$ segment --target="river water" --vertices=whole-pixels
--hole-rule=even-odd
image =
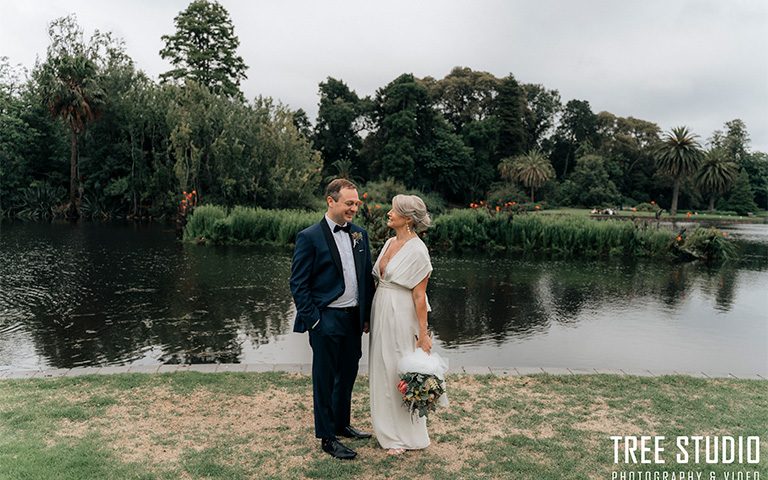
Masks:
[[[158,225],[37,223],[0,225],[0,369],[50,368],[107,365],[233,362],[310,363],[311,354],[306,335],[291,333],[294,309],[288,286],[290,253],[253,247],[206,247],[176,243],[173,229]],[[435,349],[454,365],[648,369],[662,371],[768,374],[768,224],[727,227],[740,246],[741,260],[717,267],[694,263],[619,260],[565,261],[518,258],[433,256],[434,272],[427,290],[433,310],[429,320],[435,332]]]

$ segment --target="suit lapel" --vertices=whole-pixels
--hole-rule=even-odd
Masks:
[[[327,221],[324,216],[321,222],[321,229],[324,235],[326,241],[328,245],[333,261],[337,268],[340,274],[343,276],[343,270],[339,252],[335,241]]]
[[[352,247],[353,257],[356,271],[356,275],[358,279],[358,286],[360,285],[361,277],[363,270],[363,254],[357,250],[362,250],[365,248],[361,245],[362,239],[355,246],[353,240],[350,235],[350,240]],[[359,232],[353,226],[352,232]]]

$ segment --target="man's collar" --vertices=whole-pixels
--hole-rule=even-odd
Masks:
[[[327,212],[325,215],[325,219],[332,233],[333,231],[334,233],[334,227],[338,224],[331,219],[328,215]],[[347,221],[342,225],[338,226],[343,227],[347,225]]]

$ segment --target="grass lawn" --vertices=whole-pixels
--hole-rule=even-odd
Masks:
[[[228,479],[273,478],[474,479],[497,478],[534,479],[587,479],[610,478],[613,471],[702,471],[705,479],[714,471],[721,480],[728,471],[758,471],[768,479],[768,382],[749,380],[703,379],[675,376],[650,378],[603,375],[571,376],[542,375],[523,377],[449,376],[450,406],[439,410],[430,419],[431,446],[424,451],[411,451],[400,457],[390,457],[372,440],[347,442],[360,453],[355,461],[338,461],[321,452],[312,432],[311,378],[305,376],[279,373],[207,374],[189,372],[159,375],[129,374],[67,378],[0,381],[0,479]],[[759,465],[675,465],[673,439],[669,441],[666,465],[614,465],[611,435],[664,435],[670,440],[679,435],[760,435],[762,450]],[[353,425],[370,432],[367,381],[357,382],[353,403]]]

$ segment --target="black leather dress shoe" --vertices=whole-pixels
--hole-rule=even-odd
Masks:
[[[340,459],[353,459],[356,457],[357,453],[353,450],[347,447],[341,443],[336,439],[323,439],[321,443],[322,446],[322,450],[334,457]]]
[[[371,434],[357,430],[350,426],[348,426],[343,429],[336,434],[347,438],[364,439],[371,438]]]

